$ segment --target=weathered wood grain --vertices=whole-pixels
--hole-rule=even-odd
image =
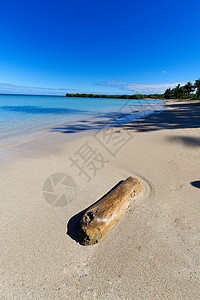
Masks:
[[[79,235],[81,239],[81,243],[84,245],[92,245],[101,241],[110,228],[115,224],[124,213],[133,197],[139,195],[142,190],[142,186],[141,182],[137,179],[132,177],[129,177],[113,189],[93,205],[85,212],[80,221]]]

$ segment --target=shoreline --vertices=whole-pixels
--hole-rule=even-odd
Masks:
[[[9,161],[1,169],[1,230],[0,251],[3,259],[2,270],[2,279],[0,283],[0,296],[5,298],[32,299],[89,299],[169,299],[186,298],[195,299],[199,298],[200,268],[199,251],[200,247],[199,204],[200,180],[199,176],[200,140],[200,101],[166,101],[166,111],[128,124],[122,124],[107,131],[80,131],[75,139],[67,141],[70,134],[60,134],[48,139],[28,144],[20,149],[17,158]],[[73,218],[81,211],[93,203],[113,187],[116,183],[131,175],[143,181],[143,193],[132,201],[127,211],[109,232],[101,243],[91,246],[85,247],[76,242],[75,237],[76,225]],[[44,184],[49,177],[56,173],[64,173],[70,175],[77,185],[77,195],[66,205],[57,207],[44,197]],[[103,157],[104,164],[98,164],[98,170],[85,169],[92,178],[88,182],[88,177],[75,166],[70,159],[80,159],[77,155],[86,143]],[[110,132],[114,135],[110,137],[111,144],[107,144]]]
[[[0,151],[18,146],[21,146],[28,143],[37,142],[43,139],[47,139],[59,134],[63,133],[63,131],[59,132],[59,128],[65,129],[73,127],[78,129],[78,131],[100,130],[104,126],[113,126],[125,123],[127,122],[127,115],[130,119],[129,122],[133,121],[137,122],[137,119],[140,119],[144,117],[148,117],[153,114],[158,112],[159,113],[163,111],[166,102],[162,100],[162,108],[160,103],[154,103],[147,106],[141,109],[135,111],[130,114],[129,111],[122,113],[125,114],[121,117],[119,112],[117,116],[112,117],[112,113],[109,120],[108,120],[106,115],[97,113],[96,115],[91,116],[87,116],[87,119],[80,120],[78,119],[72,122],[68,123],[60,123],[43,127],[42,127],[34,132],[27,134],[26,138],[24,135],[24,140],[17,141],[8,145],[4,145],[0,146]],[[68,139],[70,140],[74,139],[73,135]],[[152,109],[153,106],[156,109]],[[86,122],[88,124],[85,126]],[[123,118],[125,119],[123,122]],[[76,133],[78,132],[73,132]]]

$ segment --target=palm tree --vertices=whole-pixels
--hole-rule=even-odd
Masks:
[[[183,94],[183,92],[184,92],[182,87],[181,87],[179,83],[173,90],[174,96],[176,98],[181,98]]]
[[[169,99],[173,98],[173,90],[170,88],[169,88],[165,91],[164,96],[165,99]]]
[[[183,88],[188,98],[190,98],[190,94],[193,90],[194,92],[194,87],[191,82],[188,82],[186,85],[185,84]]]
[[[200,97],[200,79],[199,79],[197,80],[196,80],[194,85],[197,90],[196,91],[196,96],[199,97]]]

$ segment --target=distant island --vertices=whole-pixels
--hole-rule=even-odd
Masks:
[[[200,79],[197,79],[193,85],[191,82],[186,83],[183,87],[179,84],[174,88],[173,89],[169,88],[163,93],[165,94],[143,94],[123,95],[114,95],[94,94],[78,93],[74,94],[68,93],[67,92],[66,97],[72,97],[93,98],[105,98],[126,99],[185,99],[200,100]]]

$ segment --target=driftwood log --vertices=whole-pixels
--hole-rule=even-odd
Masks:
[[[92,245],[97,243],[102,240],[105,235],[108,231],[119,219],[124,213],[129,205],[132,198],[140,194],[142,190],[142,184],[137,178],[130,177],[124,181],[119,184],[99,200],[96,203],[89,207],[82,217],[80,221],[79,236],[83,245]]]

